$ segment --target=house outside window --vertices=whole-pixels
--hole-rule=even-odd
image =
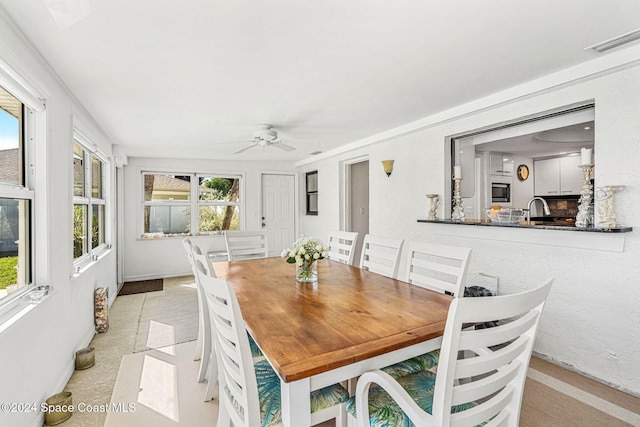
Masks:
[[[5,89],[0,86],[0,300],[19,293],[32,283],[32,235],[31,230],[34,194],[28,176],[25,172],[28,161],[27,141],[33,132],[34,112]]]
[[[81,137],[76,133],[73,144],[73,261],[79,264],[96,256],[105,246],[106,204],[106,179],[107,163],[98,155],[87,148],[87,144],[80,142]]]
[[[142,172],[143,188],[143,204],[142,237],[147,238],[207,234],[217,234],[224,230],[240,230],[241,198],[241,175],[159,173]]]

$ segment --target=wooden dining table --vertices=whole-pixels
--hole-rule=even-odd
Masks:
[[[440,347],[449,307],[452,297],[348,265],[326,259],[318,261],[318,283],[298,283],[295,279],[295,266],[280,258],[262,259],[214,263],[216,274],[233,284],[247,329],[281,379],[281,391],[283,424],[288,427],[311,426],[309,395],[311,391],[357,377],[367,370],[381,368],[435,349]]]

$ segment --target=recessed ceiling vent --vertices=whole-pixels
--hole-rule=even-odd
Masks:
[[[315,151],[309,154],[313,155],[317,155],[322,153],[322,151]]]
[[[595,44],[584,49],[587,50],[592,50],[597,53],[603,53],[610,50],[617,48],[624,45],[635,41],[640,40],[640,28],[632,31],[612,38]]]

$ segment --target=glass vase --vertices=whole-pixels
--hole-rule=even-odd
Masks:
[[[301,265],[296,264],[296,281],[302,283],[313,283],[317,282],[318,278],[317,267],[317,260],[312,262],[305,262]]]

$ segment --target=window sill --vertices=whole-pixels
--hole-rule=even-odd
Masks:
[[[4,306],[0,310],[0,335],[7,330],[39,305],[46,301],[57,292],[55,289],[47,288],[46,294],[38,296],[35,293],[42,292],[45,287],[43,286],[35,286]]]
[[[105,245],[95,250],[93,254],[85,257],[78,261],[74,262],[73,269],[73,273],[72,278],[76,278],[86,271],[92,266],[106,256],[112,249],[112,245]]]
[[[218,232],[203,232],[195,234],[186,233],[184,234],[144,234],[137,238],[137,240],[142,241],[151,241],[161,239],[172,239],[179,238],[179,239],[195,237],[217,237],[223,235],[223,230]]]

